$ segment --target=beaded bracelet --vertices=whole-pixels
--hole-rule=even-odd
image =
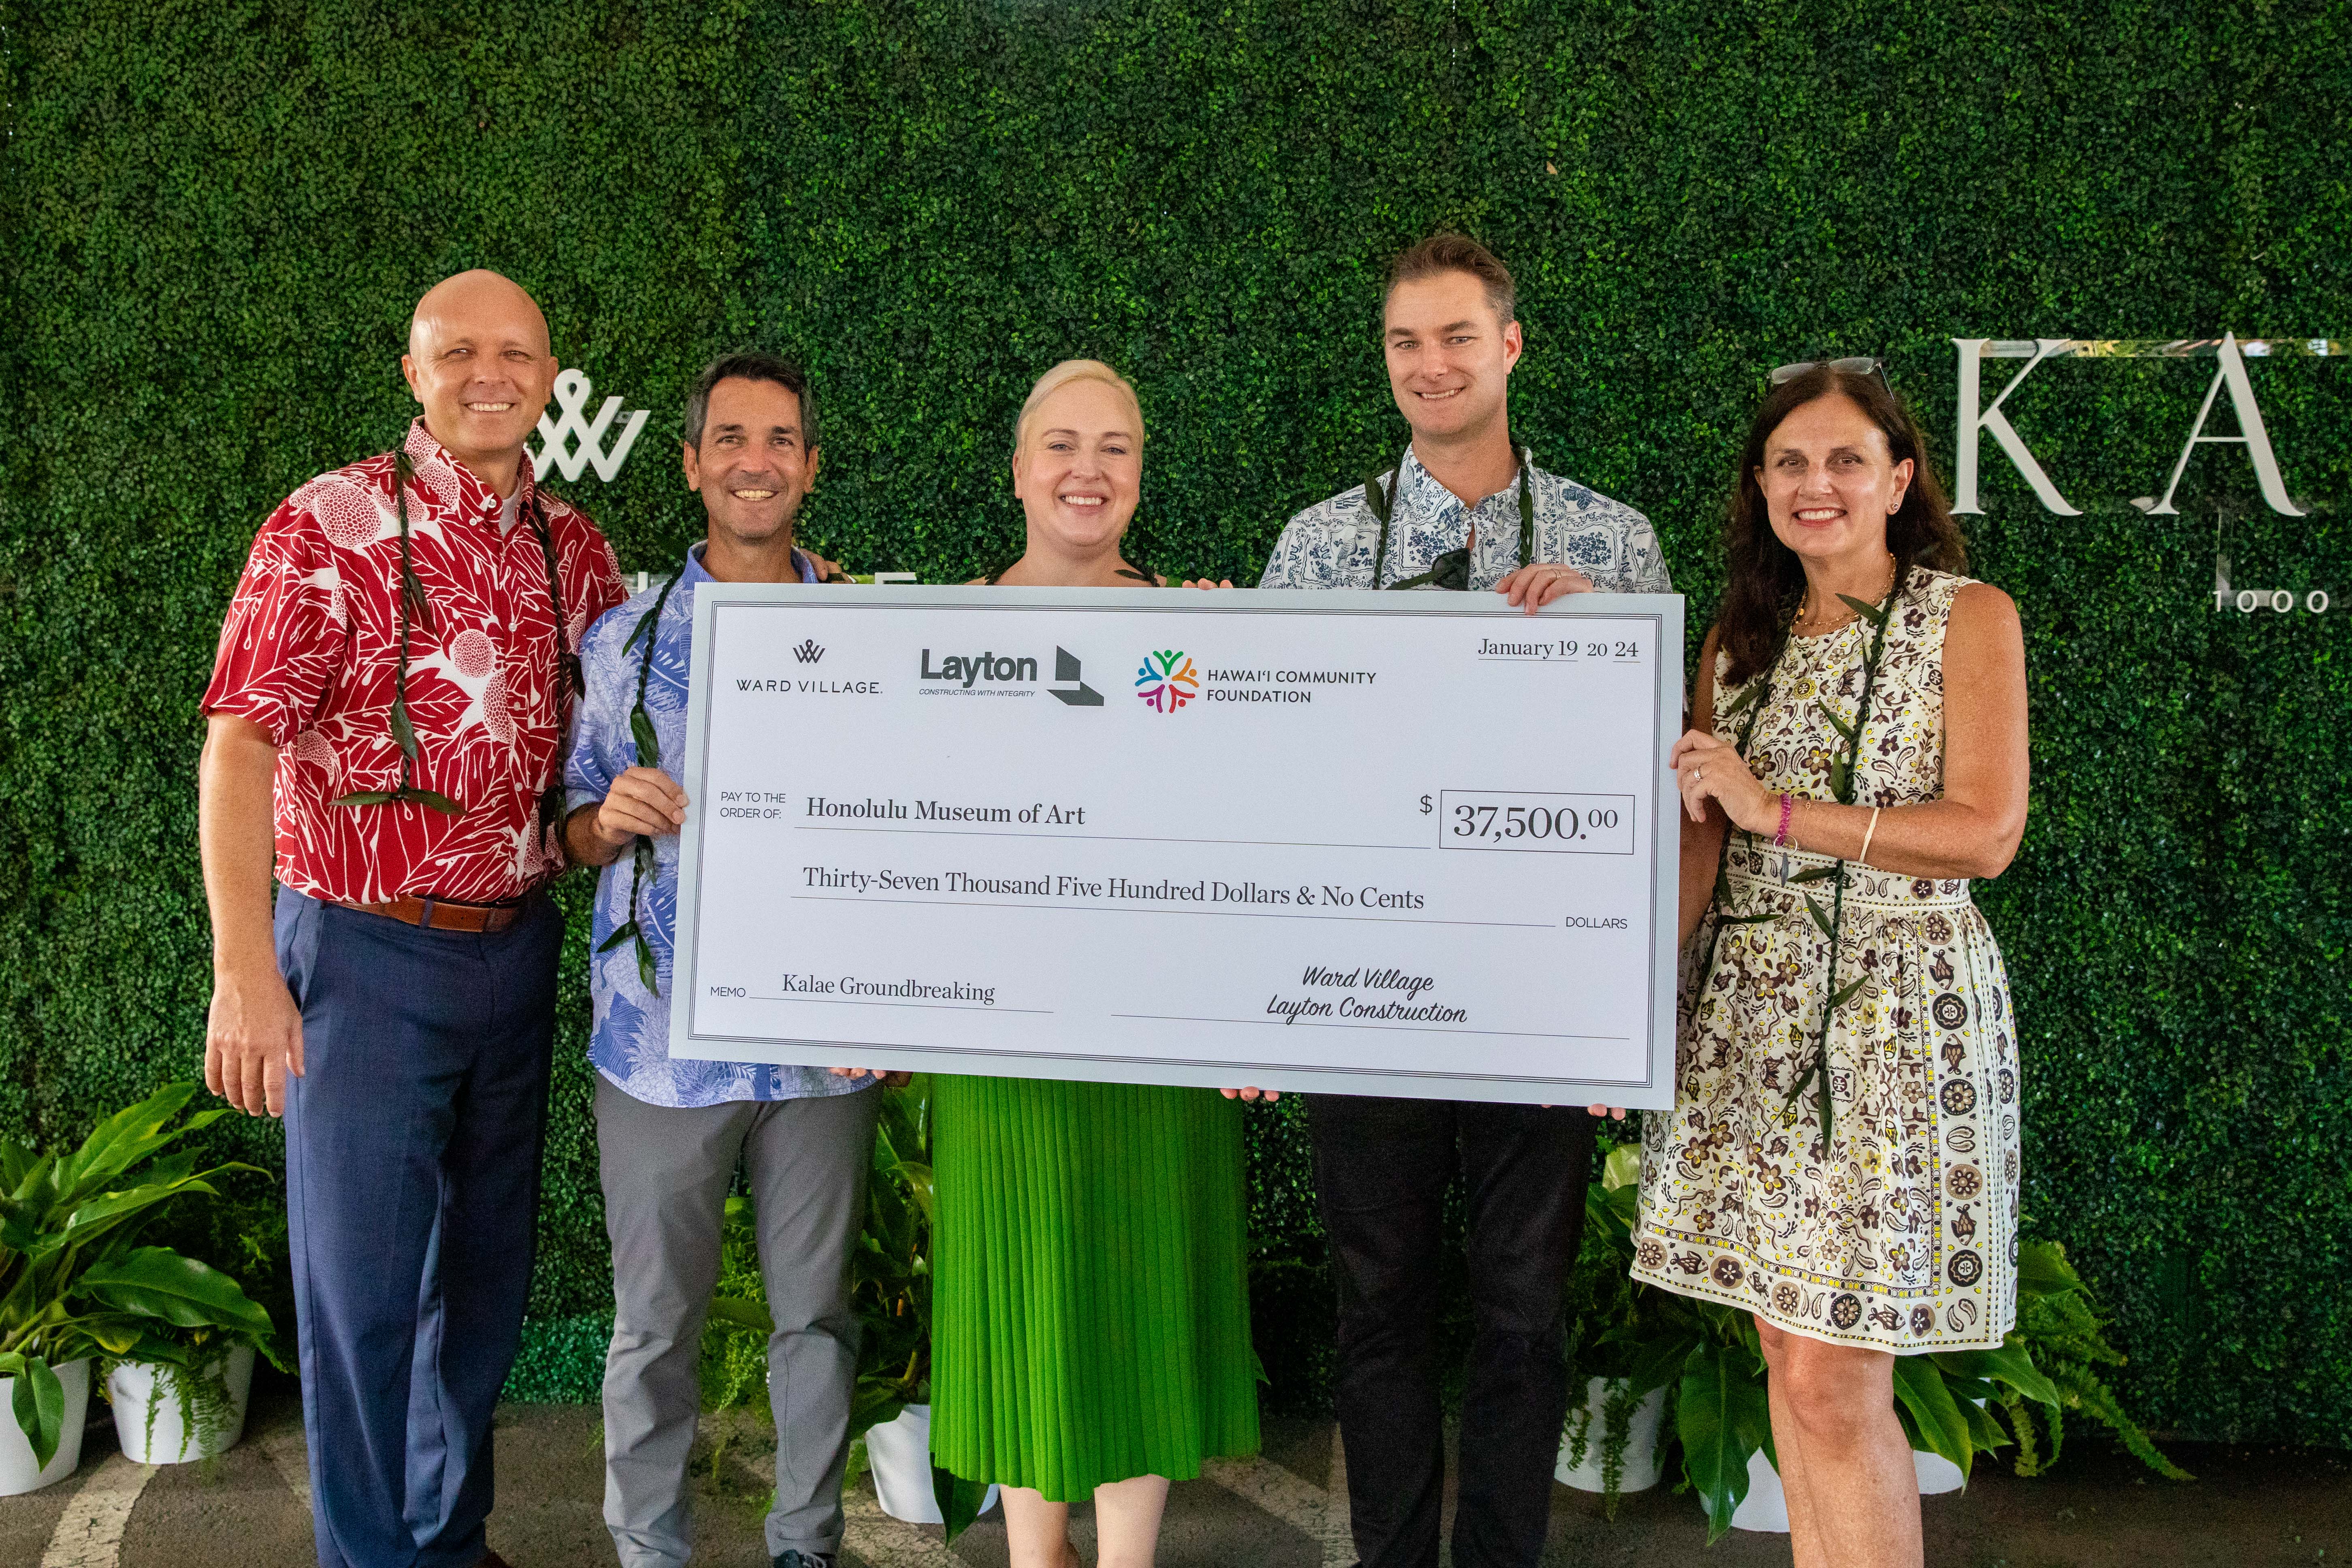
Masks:
[[[1780,796],[1780,813],[1778,831],[1774,842],[1774,847],[1783,848],[1789,847],[1793,808],[1793,798],[1790,793],[1783,792]]]

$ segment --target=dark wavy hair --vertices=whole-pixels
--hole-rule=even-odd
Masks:
[[[1806,584],[1801,560],[1772,531],[1767,503],[1756,478],[1770,437],[1795,410],[1824,396],[1843,395],[1857,405],[1885,436],[1892,462],[1911,459],[1915,471],[1899,509],[1887,519],[1887,543],[1896,561],[1896,583],[1906,584],[1914,566],[1957,574],[1967,570],[1967,543],[1927,454],[1923,437],[1906,407],[1877,374],[1848,374],[1822,363],[1772,389],[1756,416],[1742,448],[1735,489],[1726,518],[1727,583],[1716,620],[1719,647],[1730,656],[1724,684],[1739,685],[1767,667],[1778,654]]]
[[[807,374],[794,363],[769,353],[746,350],[725,354],[705,367],[689,390],[682,435],[686,444],[699,450],[707,419],[709,399],[717,384],[727,378],[772,382],[795,395],[798,404],[803,449],[812,451],[818,447],[816,415]]]

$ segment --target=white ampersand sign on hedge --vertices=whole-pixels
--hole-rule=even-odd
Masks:
[[[629,411],[619,432],[608,448],[603,445],[607,431],[622,412],[622,398],[607,396],[592,424],[583,414],[593,387],[589,378],[577,369],[564,369],[556,376],[552,398],[561,410],[561,419],[551,419],[543,411],[536,426],[541,447],[530,454],[535,472],[544,474],[551,462],[566,481],[578,480],[583,468],[592,466],[599,480],[610,482],[615,478],[648,417],[648,410]]]

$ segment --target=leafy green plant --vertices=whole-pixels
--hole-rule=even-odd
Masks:
[[[918,1075],[905,1087],[882,1089],[867,1194],[866,1221],[850,1260],[851,1298],[861,1326],[860,1354],[849,1429],[853,1439],[930,1397],[933,1185],[928,1075]],[[706,1390],[730,1401],[764,1365],[764,1342],[772,1327],[751,1248],[751,1210],[748,1199],[730,1198],[729,1212],[736,1252],[723,1255],[719,1292],[712,1304],[705,1353]],[[975,1518],[987,1487],[935,1468],[934,1482],[950,1542]]]
[[[1601,1179],[1587,1186],[1586,1222],[1578,1265],[1570,1282],[1568,1358],[1573,1377],[1603,1379],[1610,1384],[1598,1424],[1586,1403],[1572,1403],[1566,1438],[1570,1464],[1581,1464],[1596,1444],[1602,1462],[1604,1514],[1613,1520],[1633,1415],[1647,1395],[1664,1385],[1644,1363],[1643,1347],[1669,1342],[1675,1298],[1636,1282],[1631,1276],[1632,1235],[1638,1215],[1640,1145],[1629,1142],[1605,1149]],[[1674,1440],[1675,1422],[1661,1421],[1657,1442],[1660,1466]]]
[[[162,1151],[226,1113],[216,1108],[170,1127],[199,1086],[181,1082],[108,1118],[71,1153],[38,1153],[14,1140],[0,1138],[0,1376],[14,1378],[12,1410],[41,1466],[53,1457],[62,1434],[65,1397],[53,1366],[86,1357],[176,1363],[186,1342],[174,1335],[194,1331],[233,1334],[269,1351],[274,1331],[268,1316],[229,1276],[166,1247],[134,1245],[163,1207],[190,1194],[216,1195],[210,1178],[255,1167],[229,1162],[199,1171],[195,1152]]]
[[[851,1264],[852,1296],[864,1335],[851,1425],[855,1435],[896,1417],[907,1405],[930,1402],[934,1200],[928,1076],[917,1078],[902,1089],[884,1090],[867,1190],[867,1219]]]
[[[760,1397],[767,1365],[766,1337],[771,1331],[758,1261],[753,1208],[750,1199],[733,1194],[726,1200],[722,1224],[720,1270],[706,1326],[699,1365],[705,1411],[718,1412],[747,1405]]]
[[[1632,1413],[1654,1389],[1671,1389],[1659,1444],[1680,1446],[1685,1487],[1696,1491],[1708,1517],[1710,1543],[1724,1534],[1748,1489],[1748,1461],[1760,1448],[1778,1469],[1770,1426],[1766,1368],[1752,1317],[1744,1310],[1641,1285],[1629,1275],[1638,1215],[1640,1150],[1630,1142],[1607,1149],[1601,1178],[1588,1189],[1585,1241],[1571,1305],[1584,1310],[1569,1351],[1572,1372],[1614,1380],[1601,1422],[1606,1509],[1613,1517],[1617,1479]],[[2094,1369],[2125,1361],[2106,1342],[2089,1290],[2067,1262],[2061,1244],[2038,1240],[2021,1247],[2019,1323],[2000,1347],[1895,1357],[1895,1411],[1913,1448],[1940,1455],[1969,1475],[1975,1455],[2015,1445],[2018,1475],[2041,1475],[2057,1458],[2064,1409],[2080,1410],[2109,1426],[2133,1455],[2168,1479],[2188,1479],[2127,1416]],[[1594,1440],[1589,1414],[1567,1434],[1579,1447]],[[2042,1458],[2037,1420],[2048,1433],[2049,1456]]]
[[[1685,1486],[1696,1489],[1708,1514],[1710,1541],[1720,1537],[1748,1490],[1748,1458],[1760,1448],[1774,1458],[1760,1343],[1748,1312],[1639,1284],[1630,1278],[1639,1198],[1640,1149],[1629,1142],[1607,1150],[1601,1179],[1587,1188],[1586,1243],[1578,1289],[1599,1313],[1580,1324],[1569,1353],[1573,1370],[1615,1381],[1602,1416],[1603,1454],[1622,1454],[1632,1413],[1654,1389],[1668,1389],[1668,1420],[1662,1425],[1661,1445],[1679,1444]],[[1614,1511],[1616,1470],[1609,1467],[1603,1508]]]

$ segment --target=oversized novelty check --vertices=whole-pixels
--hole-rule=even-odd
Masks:
[[[1678,797],[1666,759],[1681,721],[1682,599],[1669,595],[1573,595],[1531,618],[1491,594],[808,587],[708,583],[697,595],[671,1047],[677,1057],[1070,1079],[1638,1107],[1672,1103]]]

